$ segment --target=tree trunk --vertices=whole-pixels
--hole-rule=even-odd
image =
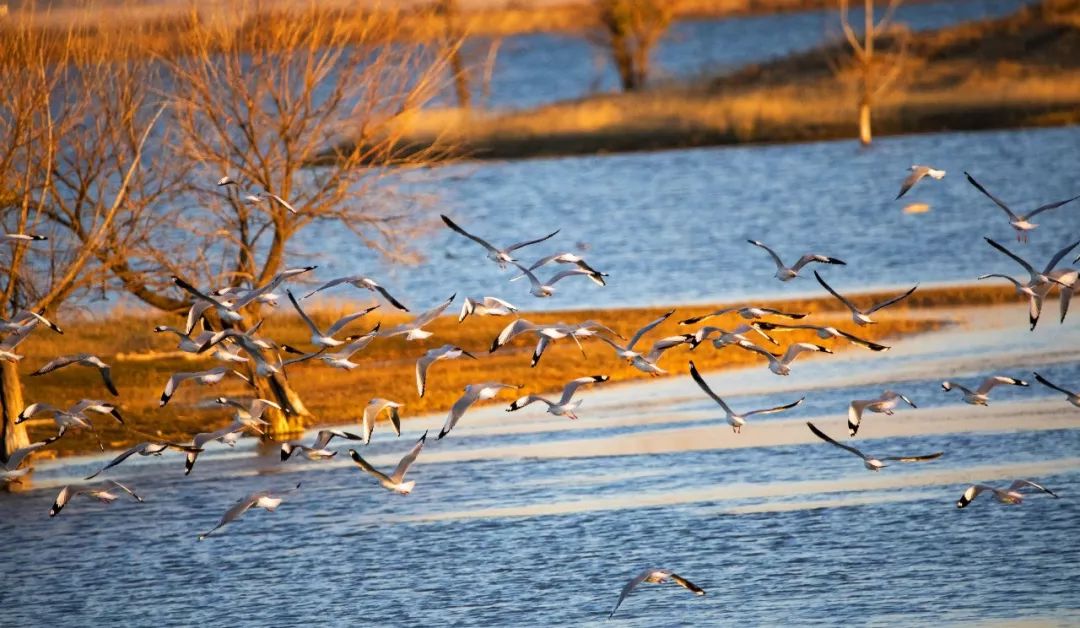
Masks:
[[[637,89],[634,61],[627,39],[621,36],[613,36],[610,42],[612,57],[619,75],[621,87],[625,91],[633,91]]]
[[[859,107],[859,135],[860,143],[864,146],[869,146],[872,140],[871,117],[871,105],[868,99],[863,98],[860,102]]]
[[[451,53],[450,61],[450,65],[453,76],[458,105],[463,109],[469,109],[471,106],[471,97],[469,75],[462,58],[461,47],[457,46]]]
[[[269,408],[265,414],[264,419],[270,423],[267,435],[276,440],[287,440],[302,434],[312,416],[305,406],[297,393],[291,387],[283,374],[277,374],[267,378],[254,378],[258,397],[276,401],[284,408],[290,408],[288,413]]]
[[[0,436],[2,436],[2,446],[0,446],[0,459],[6,461],[11,453],[15,450],[28,445],[29,441],[24,425],[16,425],[15,420],[24,407],[21,385],[19,378],[16,364],[3,360],[0,364],[0,414]],[[28,484],[28,478],[23,478],[23,482],[15,482],[7,485],[9,490]]]

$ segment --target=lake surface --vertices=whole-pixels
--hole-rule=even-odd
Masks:
[[[519,252],[525,262],[562,250],[580,253],[595,267],[611,274],[604,289],[580,277],[559,281],[555,295],[544,300],[530,297],[526,282],[507,283],[512,272],[499,270],[476,244],[437,224],[432,233],[414,244],[429,256],[420,266],[391,266],[378,260],[335,226],[315,225],[301,233],[294,248],[295,260],[319,264],[318,278],[358,273],[374,276],[416,308],[425,308],[450,294],[499,296],[526,310],[707,302],[823,293],[811,275],[783,284],[772,278],[775,269],[767,253],[745,242],[754,238],[774,247],[788,264],[808,251],[838,257],[849,264],[820,269],[840,291],[943,282],[968,282],[985,273],[1023,273],[1021,267],[982,241],[988,235],[1040,266],[1068,242],[1080,237],[1080,201],[1039,215],[1029,243],[1019,245],[1003,211],[967,183],[962,173],[967,170],[1018,212],[1080,194],[1076,171],[1080,145],[1080,128],[913,135],[878,139],[870,150],[861,150],[854,141],[714,148],[459,165],[420,173],[411,191],[438,196],[439,200],[425,211],[446,213],[471,232],[503,245],[562,230],[554,239]],[[910,164],[930,164],[949,172],[942,181],[924,180],[900,201],[893,201]],[[904,213],[905,205],[919,202],[931,206],[925,214]],[[560,269],[549,267],[538,274],[545,280]],[[337,291],[327,296],[355,296]]]
[[[857,349],[798,364],[789,378],[774,377],[763,368],[705,375],[715,389],[739,410],[787,402],[805,394],[807,403],[787,413],[752,419],[738,436],[722,423],[719,409],[685,377],[638,385],[597,387],[587,393],[576,423],[547,415],[534,407],[508,416],[500,406],[473,409],[444,441],[430,441],[410,474],[417,487],[410,497],[389,494],[347,460],[347,443],[335,461],[282,464],[255,456],[248,440],[233,449],[210,447],[187,478],[179,454],[128,461],[111,476],[131,484],[147,501],[102,505],[78,498],[51,521],[46,512],[60,486],[95,470],[105,459],[92,456],[39,465],[33,492],[0,496],[0,526],[9,577],[0,591],[6,625],[271,625],[316,622],[335,626],[360,620],[378,625],[602,625],[625,580],[647,565],[670,568],[704,587],[709,595],[699,599],[674,586],[643,586],[626,600],[612,625],[963,625],[1036,619],[1063,626],[1079,622],[1080,540],[1075,533],[1080,516],[1080,412],[1046,388],[998,387],[988,408],[965,406],[938,386],[943,377],[972,383],[992,371],[1030,378],[1031,369],[1074,387],[1080,382],[1080,327],[1075,320],[1026,332],[1022,306],[977,314],[965,325],[906,340],[884,355]],[[921,407],[866,417],[856,445],[878,455],[947,452],[936,462],[867,472],[855,457],[813,439],[802,422],[809,420],[838,437],[844,433],[846,403],[888,387],[905,392]],[[971,481],[1004,485],[1027,476],[1055,490],[1062,497],[1033,496],[1020,506],[1002,506],[982,496],[964,511],[953,504]],[[237,498],[259,489],[283,489],[303,481],[274,514],[255,510],[202,543],[196,540]],[[400,440],[381,429],[363,453],[377,466],[390,468],[423,430],[438,428],[443,416],[407,420]]]

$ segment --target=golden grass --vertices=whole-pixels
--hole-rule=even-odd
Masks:
[[[522,392],[550,392],[559,390],[567,380],[581,375],[607,373],[615,384],[648,377],[617,359],[608,347],[596,341],[586,341],[587,357],[583,357],[571,340],[556,341],[535,369],[528,367],[534,339],[522,337],[493,354],[486,353],[491,341],[511,319],[507,317],[468,318],[462,325],[448,315],[429,327],[436,335],[424,342],[407,342],[401,338],[379,339],[353,358],[362,366],[350,372],[334,370],[315,362],[290,367],[289,376],[319,424],[340,424],[356,421],[370,398],[378,396],[406,403],[402,417],[447,410],[466,384],[493,380],[526,385]],[[226,424],[230,415],[211,401],[218,395],[247,395],[244,385],[228,381],[211,389],[187,382],[164,410],[156,407],[159,393],[173,370],[201,370],[216,365],[209,360],[193,361],[175,356],[149,360],[132,358],[133,354],[168,353],[176,348],[173,335],[151,333],[154,325],[174,321],[130,315],[101,320],[67,322],[65,337],[40,332],[22,347],[26,356],[20,369],[24,376],[55,355],[82,351],[96,353],[113,365],[114,377],[121,394],[117,402],[131,429],[124,429],[109,419],[95,420],[106,446],[119,449],[144,439],[146,434],[173,440],[188,440],[193,433]],[[977,286],[920,289],[907,301],[884,312],[879,325],[852,331],[878,341],[932,329],[945,322],[937,317],[918,313],[916,309],[1008,303],[1017,299],[1009,287]],[[25,402],[44,401],[63,406],[84,397],[107,398],[95,370],[70,367],[42,377],[23,377]],[[626,336],[666,310],[656,307],[522,314],[535,322],[600,320]],[[687,348],[679,347],[663,357],[660,364],[672,374],[686,374],[688,356],[704,371],[765,362],[760,357],[734,347],[718,351],[704,343],[692,355]],[[426,349],[451,342],[476,353],[481,359],[435,363],[429,374],[428,392],[422,400],[417,396],[414,380],[415,361]],[[830,297],[767,302],[771,306],[814,313],[812,320],[852,329],[850,319]],[[263,333],[281,342],[306,346],[308,332],[293,315],[283,312],[268,317]],[[646,340],[689,331],[675,321],[709,312],[720,306],[681,306],[670,320],[652,332]],[[96,444],[89,434],[72,433],[48,449],[62,455],[96,451]],[[30,424],[31,438],[43,438],[54,430],[51,422],[35,421]],[[783,334],[780,341],[817,340],[806,333]],[[341,312],[322,311],[315,315],[319,322],[327,320]],[[382,318],[384,328],[402,319],[393,313]],[[356,326],[359,331],[375,324],[374,315]],[[836,344],[836,350],[849,350],[847,344]],[[510,403],[509,395],[492,403]],[[736,324],[736,318],[717,321]],[[883,295],[863,295],[866,300]]]

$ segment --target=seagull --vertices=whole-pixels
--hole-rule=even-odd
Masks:
[[[804,342],[791,344],[783,354],[775,354],[750,342],[740,341],[735,344],[739,347],[760,354],[769,360],[769,369],[776,375],[786,376],[790,374],[790,365],[798,355],[804,352],[821,352],[831,354],[831,350],[819,345]]]
[[[282,412],[282,407],[277,403],[268,399],[256,398],[249,401],[243,401],[226,397],[219,397],[215,400],[218,404],[232,407],[236,409],[234,420],[244,424],[258,431],[260,426],[270,425],[262,417],[268,409],[275,409]]]
[[[221,382],[227,374],[232,374],[243,380],[249,385],[254,385],[248,377],[237,371],[225,366],[219,366],[205,371],[191,372],[178,372],[173,374],[167,382],[160,397],[159,407],[164,407],[170,400],[180,385],[185,381],[192,380],[201,385],[212,385]]]
[[[239,421],[234,422],[213,432],[205,432],[196,434],[193,439],[191,445],[184,446],[187,453],[185,464],[185,476],[190,474],[200,453],[204,451],[205,445],[216,440],[231,447],[235,443],[236,438],[248,425]]]
[[[877,303],[865,310],[857,308],[850,300],[841,295],[833,289],[823,280],[819,274],[815,271],[815,276],[820,284],[831,294],[845,305],[851,312],[853,321],[858,325],[863,326],[876,323],[870,317],[871,314],[901,301],[905,299],[909,296],[917,289],[918,285],[913,287],[905,293]]]
[[[325,449],[319,449],[298,444],[286,442],[281,444],[280,449],[280,457],[282,462],[287,461],[293,453],[298,452],[308,460],[326,460],[334,457],[338,452]]]
[[[85,429],[93,433],[98,440],[99,448],[104,451],[103,445],[97,436],[97,432],[86,413],[91,412],[110,415],[123,425],[124,421],[116,407],[109,403],[103,401],[83,399],[66,410],[62,410],[49,404],[41,403],[34,403],[23,409],[15,420],[15,424],[21,423],[39,414],[51,413],[54,423],[59,427],[57,437],[61,437],[70,429]]]
[[[188,451],[187,447],[179,444],[163,441],[148,441],[137,444],[120,454],[100,469],[91,475],[86,477],[85,480],[91,480],[105,471],[120,464],[133,455],[148,456],[160,456],[165,450],[172,449],[179,451]]]
[[[464,387],[464,394],[455,401],[450,410],[444,425],[440,431],[437,439],[440,440],[449,433],[462,417],[469,407],[478,401],[492,399],[505,389],[520,389],[519,385],[512,385],[495,382],[487,382],[478,384],[470,384]]]
[[[318,431],[316,439],[312,446],[315,449],[325,449],[331,441],[335,437],[347,440],[362,441],[364,436],[349,432],[333,429],[326,429]]]
[[[909,169],[910,173],[904,180],[897,196],[895,200],[899,200],[903,196],[915,185],[920,181],[927,176],[940,181],[946,175],[946,171],[935,169],[931,167],[922,165],[912,165]]]
[[[1013,505],[1021,504],[1024,498],[1021,489],[1031,488],[1048,494],[1054,498],[1058,498],[1057,494],[1038,484],[1028,480],[1016,480],[1006,489],[1001,489],[981,484],[976,484],[968,487],[957,502],[957,508],[964,508],[980,494],[985,491],[991,491],[996,501],[1004,504]]]
[[[990,199],[1006,213],[1013,228],[1016,232],[1018,241],[1023,242],[1028,242],[1028,231],[1035,229],[1038,225],[1030,222],[1030,219],[1038,214],[1048,210],[1054,209],[1078,199],[1080,195],[1061,201],[1042,205],[1024,215],[1018,215],[999,199],[989,192],[968,173],[964,172],[968,182]]]
[[[537,337],[538,341],[531,360],[531,366],[535,367],[547,347],[552,341],[569,337],[577,344],[583,355],[585,355],[584,349],[581,345],[580,338],[585,338],[597,336],[599,331],[607,332],[617,337],[623,338],[608,327],[594,321],[587,321],[574,325],[564,323],[544,324],[535,324],[523,319],[518,319],[507,325],[493,341],[488,352],[494,352],[517,336],[524,333],[534,333]]]
[[[1065,394],[1069,403],[1079,408],[1080,408],[1080,394],[1070,391],[1051,382],[1036,372],[1034,375],[1037,381],[1045,386],[1057,391]]]
[[[495,297],[488,296],[476,299],[468,298],[464,299],[458,319],[459,323],[463,322],[469,315],[486,316],[505,316],[517,312],[518,308],[506,301]]]
[[[199,535],[197,540],[202,541],[215,531],[237,519],[252,508],[261,508],[273,513],[283,500],[280,496],[276,497],[269,491],[260,491],[251,494],[241,499],[224,514],[218,524],[207,532]],[[277,494],[282,495],[294,492],[300,488],[301,483],[297,483],[293,488]]]
[[[234,185],[238,185],[237,182],[227,175],[225,175],[218,180],[216,185],[220,187],[225,186]]]
[[[285,361],[285,365],[306,361],[310,359],[317,358],[324,362],[327,366],[345,370],[353,370],[360,365],[351,361],[351,356],[365,348],[377,337],[381,322],[363,336],[350,336],[345,339],[347,343],[336,352],[327,352],[326,346],[313,353],[303,353],[287,345],[282,346],[288,352],[301,353],[301,357]]]
[[[83,353],[55,358],[31,374],[31,376],[40,376],[73,364],[98,369],[105,386],[112,395],[118,396],[119,394],[111,378],[111,367],[95,355]]]
[[[684,588],[698,596],[702,596],[707,593],[701,588],[688,580],[669,570],[648,568],[644,570],[633,578],[624,586],[614,607],[607,618],[611,619],[625,598],[640,584],[644,582],[657,584],[661,584],[670,581]]]
[[[191,333],[171,326],[159,325],[154,328],[154,333],[174,333],[179,339],[178,349],[183,352],[190,353],[199,353],[210,347],[205,346],[212,341],[218,334],[212,331],[205,330],[193,337]]]
[[[601,275],[597,273],[580,268],[575,268],[559,272],[551,277],[546,283],[539,280],[536,275],[516,262],[511,262],[522,271],[523,274],[529,279],[531,287],[529,292],[534,296],[540,298],[549,297],[554,294],[556,290],[554,284],[563,279],[568,277],[580,275],[587,275],[592,280],[599,285],[606,285]]]
[[[973,391],[959,384],[949,381],[944,381],[941,386],[943,390],[950,391],[955,387],[963,393],[963,400],[967,403],[973,405],[980,405],[984,406],[988,405],[988,396],[991,389],[1000,384],[1006,384],[1025,387],[1030,385],[1025,381],[1005,376],[998,375],[988,377],[984,379],[977,390]]]
[[[740,433],[747,417],[757,414],[772,414],[796,407],[804,401],[804,397],[792,403],[771,408],[755,410],[739,414],[734,413],[726,403],[717,395],[712,390],[701,376],[693,362],[689,363],[691,376],[701,389],[719,405],[725,412],[727,421],[732,426],[734,433]]]
[[[842,338],[850,342],[867,348],[876,352],[888,351],[891,347],[872,342],[858,337],[830,326],[822,326],[805,324],[793,325],[786,325],[763,322],[753,324],[758,331],[778,331],[813,330],[820,339]]]
[[[895,409],[901,400],[913,408],[918,408],[908,397],[894,391],[886,390],[877,399],[865,400],[854,400],[849,404],[848,418],[849,436],[854,437],[859,429],[863,412],[867,411],[885,414],[889,416],[893,415]]]
[[[405,475],[420,453],[426,440],[427,432],[426,430],[413,447],[399,462],[392,474],[388,476],[370,465],[353,449],[349,450],[350,455],[356,464],[365,471],[378,479],[381,486],[391,491],[404,495],[408,495],[415,485],[415,481],[403,482]]]
[[[513,244],[503,249],[497,248],[485,240],[469,233],[453,222],[450,218],[445,215],[440,215],[443,222],[452,230],[470,239],[484,247],[488,252],[487,257],[499,265],[500,268],[505,268],[508,263],[516,261],[512,254],[515,250],[548,240],[559,232],[559,229],[543,237],[537,239],[525,241]]]
[[[249,194],[243,197],[245,201],[252,204],[256,204],[264,202],[272,201],[276,202],[293,214],[299,214],[298,210],[288,202],[279,196],[268,192],[264,192],[265,196],[261,196],[257,194]]]
[[[714,348],[719,349],[736,344],[741,341],[750,342],[744,334],[753,331],[775,346],[779,344],[776,340],[764,332],[763,322],[755,321],[748,324],[742,324],[730,331],[719,327],[711,326],[705,326],[700,328],[692,334],[692,349],[696,349],[698,345],[706,340],[711,339]],[[718,336],[713,338],[714,333]]]
[[[302,297],[305,299],[321,291],[343,284],[348,284],[359,289],[366,289],[370,291],[379,293],[384,298],[395,308],[408,313],[409,309],[396,299],[383,287],[378,283],[369,277],[357,275],[334,278]]]
[[[380,398],[372,398],[365,407],[363,414],[362,421],[363,432],[362,440],[365,445],[369,444],[378,417],[383,411],[387,411],[392,426],[396,436],[400,437],[400,419],[399,410],[404,404]]]
[[[470,353],[464,349],[454,345],[446,344],[439,347],[428,350],[416,363],[416,380],[418,395],[422,398],[426,391],[426,382],[428,370],[433,363],[440,360],[446,360],[455,359],[465,356],[476,360],[476,356]]]
[[[928,461],[940,458],[944,452],[938,452],[926,455],[914,456],[884,457],[879,459],[865,454],[855,447],[838,442],[820,430],[812,422],[807,422],[807,425],[813,433],[821,439],[837,447],[850,452],[862,458],[863,463],[867,470],[874,471],[878,471],[882,468],[889,466],[886,462],[898,462],[907,463]]]
[[[406,340],[419,340],[431,337],[434,333],[421,329],[425,326],[437,319],[456,297],[456,292],[436,307],[422,313],[409,322],[398,325],[381,334],[385,337],[392,337],[398,335],[406,335]]]
[[[3,233],[3,240],[11,242],[20,242],[43,241],[49,240],[47,236],[33,234],[13,233]]]
[[[634,350],[634,346],[641,340],[644,335],[667,320],[676,310],[670,310],[636,331],[625,345],[623,346],[604,336],[598,336],[599,339],[614,348],[618,357],[625,360],[630,364],[653,375],[665,372],[654,364],[663,351],[679,344],[687,343],[687,336],[678,336],[679,341],[672,344],[669,339],[663,339],[670,342],[657,342],[647,357]],[[691,345],[694,336],[689,336]]]
[[[794,265],[790,267],[784,265],[778,254],[762,242],[755,240],[747,240],[748,243],[763,249],[769,253],[777,267],[775,277],[783,282],[789,281],[799,276],[799,271],[808,264],[814,262],[837,265],[846,265],[846,262],[836,258],[815,254],[807,254],[800,257]]]
[[[287,280],[315,269],[316,266],[303,267],[287,269],[276,275],[263,286],[249,290],[237,295],[228,294],[224,300],[203,292],[181,278],[175,275],[171,277],[173,283],[193,296],[196,300],[189,312],[187,320],[186,333],[190,334],[193,330],[197,321],[206,311],[212,307],[223,321],[231,323],[241,322],[244,316],[238,311],[257,301],[265,295],[271,292]]]
[[[57,435],[44,440],[33,443],[25,447],[19,448],[10,453],[6,461],[0,464],[0,485],[6,484],[12,482],[19,481],[31,471],[32,467],[28,466],[21,469],[19,467],[29,454],[50,444],[59,438]]]
[[[1002,277],[1013,283],[1018,294],[1029,297],[1029,322],[1033,331],[1040,316],[1041,304],[1052,285],[1057,284],[1071,293],[1072,287],[1068,277],[1054,271],[1056,266],[1070,251],[1080,244],[1080,240],[1075,241],[1057,252],[1041,272],[1026,261],[1013,253],[1002,245],[989,238],[984,238],[989,244],[1021,265],[1029,274],[1029,281],[1025,284],[1003,274],[993,274],[983,275],[978,278],[983,279],[991,277]],[[1062,312],[1067,311],[1068,303],[1068,298],[1063,296]]]
[[[1080,290],[1080,271],[1069,268],[1052,270],[1047,276],[1053,283],[1045,284],[1035,289],[1036,294],[1033,300],[1033,310],[1037,310],[1036,319],[1041,311],[1043,302],[1056,283],[1059,291],[1059,323],[1063,323],[1067,313],[1072,296]]]
[[[63,335],[63,330],[57,325],[43,316],[44,310],[40,312],[35,312],[27,310],[22,310],[9,320],[0,319],[0,333],[9,333],[18,332],[28,326],[32,327],[38,323],[43,324],[58,334]]]
[[[105,486],[97,487],[89,487],[72,490],[70,485],[63,487],[57,496],[49,512],[50,517],[56,516],[65,506],[71,498],[81,495],[96,499],[102,503],[109,504],[119,499],[119,495],[110,491],[117,488],[129,495],[136,501],[142,503],[143,499],[128,487],[114,480],[108,480]]]
[[[592,280],[600,285],[605,285],[603,278],[608,275],[598,271],[587,263],[582,257],[570,252],[549,255],[538,260],[528,267],[528,271],[533,271],[550,263],[567,264],[574,264],[579,268],[589,272]],[[511,281],[515,281],[524,277],[523,273],[511,279]]]
[[[526,395],[516,400],[507,408],[507,412],[516,411],[537,401],[541,401],[547,405],[547,412],[557,416],[566,416],[572,420],[577,420],[576,410],[581,404],[581,400],[572,401],[573,396],[579,387],[596,383],[607,382],[610,378],[606,375],[595,375],[577,378],[566,384],[559,400],[555,402],[537,395]]]
[[[36,328],[36,322],[25,325],[17,330],[7,335],[0,344],[0,360],[15,363],[21,360],[23,356],[15,352],[17,346],[23,342]]]
[[[303,310],[293,295],[291,291],[287,291],[288,297],[301,318],[311,331],[311,343],[320,347],[335,347],[343,345],[345,341],[335,339],[333,336],[339,332],[351,322],[364,316],[380,306],[376,305],[340,318],[328,327],[325,332],[317,326]]]
[[[768,316],[774,316],[796,320],[804,318],[808,315],[804,313],[790,313],[767,307],[742,306],[724,308],[704,315],[683,320],[678,323],[681,325],[695,324],[711,318],[730,313],[737,313],[743,318],[749,320],[756,320]]]

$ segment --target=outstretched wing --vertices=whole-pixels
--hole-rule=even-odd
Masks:
[[[1065,389],[1051,382],[1036,372],[1035,371],[1034,375],[1037,381],[1046,386],[1052,389],[1072,397],[1075,393]]]
[[[838,442],[817,428],[813,423],[808,421],[807,425],[813,433],[821,439],[835,446],[850,452],[865,460],[866,456],[861,451],[854,447]]]
[[[803,397],[796,401],[788,404],[765,409],[755,410],[744,413],[743,416],[745,417],[759,414],[763,415],[776,413],[799,406],[804,401],[805,397]]]
[[[505,249],[509,252],[545,241],[558,234],[560,230],[557,229],[549,234],[540,238],[525,241],[512,244]]]
[[[988,237],[983,237],[989,244],[1015,261],[1019,264],[1032,275],[1036,274],[1036,272],[1032,266],[1026,261],[1014,254],[1005,247]]]
[[[670,573],[669,577],[673,582],[699,596],[706,594],[705,590],[686,579],[674,573]]]
[[[712,390],[699,373],[693,361],[689,361],[689,365],[690,373],[693,379],[702,390],[719,405],[729,415],[733,415],[732,411],[723,400]]]
[[[914,456],[884,457],[880,459],[883,461],[887,461],[909,463],[933,460],[941,457],[944,452],[936,452],[936,453],[926,455]]]
[[[1029,480],[1016,480],[1010,485],[1009,490],[1012,491],[1016,491],[1025,488],[1033,488],[1042,492],[1044,492],[1056,498],[1059,498],[1057,494],[1043,486]]]
[[[426,441],[427,431],[422,435],[418,440],[412,449],[401,459],[390,477],[395,483],[400,483],[410,467],[415,461],[420,453]]]
[[[630,339],[629,343],[627,345],[627,350],[632,350],[636,343],[647,333],[668,319],[676,310],[672,309],[638,330]]]
[[[1029,219],[1040,213],[1049,210],[1054,209],[1080,198],[1080,195],[1061,201],[1055,202],[1040,206],[1026,214],[1025,218]]]
[[[559,405],[563,405],[567,403],[571,400],[577,389],[584,385],[603,382],[608,380],[610,376],[604,375],[594,375],[592,376],[587,376],[575,379],[566,384],[563,390],[562,397],[560,398]]]
[[[448,227],[454,231],[470,239],[479,244],[492,253],[499,253],[500,251],[488,242],[466,231],[455,223],[448,217],[445,215],[440,215],[441,218]]]
[[[362,317],[381,306],[378,305],[374,305],[358,312],[350,314],[339,319],[333,323],[327,331],[327,336],[333,336],[340,331],[347,325],[353,321]]]
[[[290,301],[302,319],[312,332],[312,333],[320,336],[323,335],[321,331],[301,307],[293,294],[291,290],[287,290],[286,292]]]
[[[818,282],[824,288],[832,295],[839,300],[849,309],[853,312],[860,312],[849,300],[829,286],[820,275],[817,271],[814,271],[814,275]]]
[[[623,601],[636,587],[647,579],[655,570],[651,568],[642,571],[626,583],[622,589],[619,597],[611,612],[609,614],[609,619],[612,617]]]
[[[1017,220],[1018,216],[1005,204],[999,199],[993,195],[974,179],[969,173],[965,171],[965,176],[971,185],[972,185],[1005,211],[1011,220]]]
[[[354,449],[350,449],[349,452],[354,462],[363,470],[382,481],[391,482],[390,478],[380,471],[374,468],[359,455]]]
[[[779,256],[769,247],[760,241],[752,240],[747,240],[747,242],[757,247],[764,249],[772,258],[778,270],[783,270],[785,267]]]
[[[915,292],[919,285],[916,285],[904,293],[887,300],[881,302],[874,305],[866,311],[866,315],[868,315],[899,302],[905,299]]]
[[[31,376],[40,376],[77,362],[88,356],[85,354],[77,354],[58,357],[50,361],[35,371],[31,373]]]

